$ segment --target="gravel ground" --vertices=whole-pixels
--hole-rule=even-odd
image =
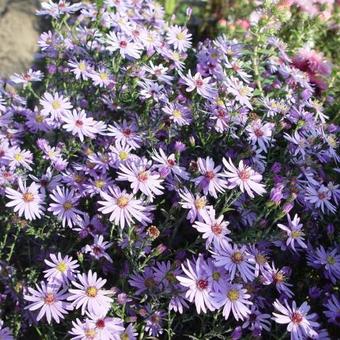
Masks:
[[[25,71],[31,64],[37,49],[37,40],[39,36],[39,19],[35,15],[35,11],[38,6],[39,0],[0,0],[0,78],[7,77],[12,73]]]

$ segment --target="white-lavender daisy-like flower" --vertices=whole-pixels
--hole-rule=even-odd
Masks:
[[[90,270],[87,274],[77,274],[78,281],[72,281],[74,288],[69,289],[70,296],[66,299],[72,302],[73,307],[79,309],[81,306],[81,312],[83,316],[87,310],[90,314],[91,313],[99,315],[102,313],[106,313],[111,307],[113,299],[107,295],[112,295],[112,292],[102,289],[105,284],[107,280],[106,279],[98,278],[97,273]]]
[[[8,164],[11,170],[16,169],[16,168],[21,166],[26,169],[28,170],[32,170],[31,166],[33,163],[33,154],[29,151],[24,149],[20,149],[17,145],[8,149],[7,152],[3,158],[8,161]]]
[[[316,187],[309,186],[306,188],[306,192],[305,199],[312,204],[317,208],[321,209],[322,213],[336,213],[337,210],[335,206],[330,202],[332,198],[332,195],[330,190],[326,186],[322,185],[318,188],[314,188]]]
[[[250,300],[250,294],[247,294],[247,290],[243,288],[242,284],[227,284],[219,291],[212,293],[212,294],[216,308],[221,308],[223,305],[223,309],[222,313],[226,320],[228,319],[231,311],[236,320],[243,320],[249,316],[251,312],[248,306],[253,304]]]
[[[61,119],[63,115],[71,112],[72,106],[68,98],[61,95],[57,93],[51,94],[46,92],[40,101],[40,103],[43,107],[42,111],[40,112],[44,115],[50,115],[51,119],[57,121]]]
[[[124,34],[119,32],[116,34],[115,32],[111,31],[106,36],[107,50],[111,52],[116,52],[114,51],[119,50],[120,55],[124,58],[126,58],[126,56],[131,57],[135,59],[139,59],[140,58],[143,51],[143,47],[140,43],[134,42]]]
[[[167,41],[168,43],[173,45],[175,49],[179,51],[180,52],[184,52],[189,48],[191,47],[191,42],[192,34],[187,31],[189,30],[185,27],[183,27],[176,25],[169,27],[167,34]]]
[[[221,242],[218,247],[215,247],[215,252],[213,253],[214,263],[217,267],[224,267],[229,273],[232,281],[235,277],[238,273],[245,282],[252,281],[255,277],[255,269],[253,263],[253,257],[249,253],[245,245],[239,248],[237,245],[233,245],[226,242]]]
[[[206,215],[203,216],[203,222],[198,221],[197,220],[193,226],[198,232],[203,233],[202,238],[206,240],[206,246],[208,247],[212,244],[217,247],[221,245],[222,242],[228,242],[231,240],[225,235],[230,234],[230,230],[226,227],[230,224],[228,223],[230,222],[224,221],[224,216],[222,215],[216,218],[215,213],[216,215],[215,209],[211,208]]]
[[[255,119],[251,124],[247,126],[246,130],[248,134],[250,142],[254,145],[258,145],[260,150],[267,153],[267,149],[274,140],[273,141],[272,135],[274,127],[274,124],[269,122],[264,124],[263,123],[260,119]]]
[[[79,267],[78,261],[67,255],[64,258],[59,251],[56,255],[52,253],[49,255],[50,259],[45,259],[44,261],[49,268],[44,271],[45,275],[44,276],[47,280],[50,283],[62,285],[67,284],[74,279],[74,275],[78,272],[77,268]]]
[[[64,314],[68,314],[67,310],[71,310],[73,308],[65,301],[68,295],[66,289],[60,289],[60,285],[51,284],[47,284],[42,281],[40,286],[36,285],[36,290],[28,286],[28,291],[31,295],[25,295],[24,299],[32,303],[25,308],[34,311],[40,308],[40,310],[36,318],[38,322],[44,315],[50,325],[52,319],[59,323],[61,319],[64,319]]]
[[[291,307],[285,299],[285,305],[281,304],[277,299],[273,304],[273,305],[277,312],[273,312],[273,318],[276,323],[283,324],[288,324],[287,331],[291,333],[290,340],[301,340],[307,338],[307,337],[316,338],[318,333],[314,330],[319,328],[320,325],[314,321],[317,317],[315,313],[307,315],[310,310],[310,307],[307,302],[303,302],[303,303],[299,308],[294,300]]]
[[[225,175],[218,172],[222,169],[221,165],[216,166],[212,158],[208,157],[206,159],[198,158],[197,164],[199,172],[202,175],[192,181],[197,185],[202,189],[204,194],[207,195],[208,193],[215,198],[217,198],[217,192],[224,192],[227,186],[227,181],[224,179]]]
[[[39,190],[41,186],[33,182],[27,187],[25,182],[19,177],[18,181],[19,191],[13,189],[8,187],[6,189],[6,197],[12,200],[6,204],[6,207],[13,207],[14,211],[18,212],[19,216],[24,216],[28,220],[34,220],[41,217],[43,213],[43,206],[45,197]]]
[[[114,122],[114,126],[109,125],[107,135],[115,137],[117,142],[123,143],[128,145],[132,147],[134,149],[139,149],[142,143],[142,138],[138,135],[137,131],[138,131],[137,125],[134,123],[129,123],[125,120],[120,124]]]
[[[109,193],[101,192],[101,197],[105,200],[97,202],[102,206],[98,209],[104,214],[111,214],[109,218],[111,222],[112,221],[123,229],[127,223],[127,225],[131,225],[134,220],[141,222],[152,222],[145,213],[148,209],[144,206],[142,201],[134,198],[133,194],[127,194],[126,190],[121,191],[118,187],[114,188],[109,187],[108,192]]]
[[[300,224],[300,219],[296,213],[293,220],[291,220],[291,216],[287,215],[288,221],[288,226],[286,226],[282,224],[278,224],[278,227],[282,230],[286,232],[287,236],[286,245],[289,246],[295,251],[295,242],[296,242],[303,248],[307,248],[307,246],[304,242],[304,237],[302,236],[306,235],[301,231],[303,224]]]
[[[111,258],[107,252],[105,251],[108,249],[112,246],[113,242],[104,241],[103,235],[95,235],[94,239],[94,243],[91,245],[87,245],[85,246],[83,252],[88,253],[92,256],[98,260],[99,259],[103,257],[108,261],[111,263],[113,262]]]
[[[77,224],[81,221],[80,215],[84,214],[76,208],[80,196],[76,195],[73,189],[69,190],[68,188],[58,186],[50,195],[50,198],[56,203],[51,203],[48,209],[52,214],[57,216],[62,222],[63,228],[67,224],[71,228]]]
[[[193,77],[190,70],[189,71],[186,77],[182,74],[180,74],[184,82],[187,86],[186,92],[191,92],[195,90],[196,90],[199,95],[207,99],[214,99],[217,97],[218,93],[217,89],[215,88],[215,84],[210,83],[211,77],[209,77],[203,78],[201,74],[197,72]]]
[[[223,163],[228,171],[225,171],[225,175],[228,179],[231,188],[238,186],[242,192],[246,191],[251,198],[254,198],[253,190],[256,194],[261,195],[266,192],[264,185],[259,182],[262,180],[262,175],[258,173],[250,167],[245,165],[242,160],[241,160],[237,169],[229,157],[229,162],[223,157]]]

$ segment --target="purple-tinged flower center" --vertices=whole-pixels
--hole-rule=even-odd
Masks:
[[[265,265],[263,264],[267,263],[267,259],[266,256],[265,256],[262,254],[257,254],[255,257],[256,262],[261,265]]]
[[[96,245],[95,244],[92,248],[92,250],[95,255],[99,255],[103,253],[103,251],[101,247]]]
[[[33,201],[34,199],[34,195],[32,193],[28,192],[27,192],[23,194],[22,198],[24,202],[29,203]]]
[[[97,293],[98,291],[96,287],[91,286],[86,289],[86,294],[87,296],[92,298],[97,296]]]
[[[168,159],[167,162],[170,167],[174,166],[176,163],[176,161],[172,159]]]
[[[131,134],[131,130],[128,128],[127,128],[122,131],[124,136],[127,137],[129,137]]]
[[[197,88],[202,87],[203,83],[204,84],[202,80],[200,79],[196,80],[195,83]]]
[[[320,192],[319,191],[318,196],[320,200],[325,200],[327,196],[324,192]]]
[[[80,128],[81,127],[83,126],[83,121],[79,119],[77,121],[76,119],[75,125]]]
[[[293,312],[291,318],[292,322],[296,324],[302,323],[300,322],[303,320],[303,316],[298,312]]]
[[[37,114],[35,117],[35,121],[38,123],[42,123],[44,120],[44,116],[40,114]]]
[[[123,40],[119,42],[120,49],[121,48],[126,48],[128,44],[127,45],[127,41]]]
[[[150,321],[154,324],[159,324],[160,320],[160,316],[156,314],[153,314],[150,319],[152,320]]]
[[[49,305],[54,303],[55,301],[55,295],[52,293],[47,293],[44,299],[44,302]]]
[[[104,328],[105,326],[105,320],[103,319],[99,319],[98,321],[97,319],[96,326],[98,328]]]
[[[208,179],[210,180],[214,178],[215,177],[215,173],[212,171],[207,171],[204,176]]]
[[[129,340],[129,335],[125,333],[123,334],[121,334],[120,337],[121,340]]]
[[[208,285],[208,281],[203,279],[199,279],[197,282],[197,287],[201,290],[207,289]]]
[[[250,173],[249,170],[245,169],[244,169],[240,171],[239,172],[238,174],[240,179],[245,182],[246,181],[248,181],[250,177]]]
[[[238,251],[236,251],[231,257],[232,261],[237,264],[241,263],[244,259],[244,257],[242,253]]]
[[[148,173],[147,171],[143,171],[138,174],[138,179],[140,182],[144,182],[148,180]]]
[[[228,297],[230,301],[233,301],[231,302],[238,300],[240,295],[238,290],[234,289],[231,289],[227,294]]]
[[[222,228],[220,224],[215,224],[211,226],[211,229],[214,234],[217,235],[221,234],[223,229]]]

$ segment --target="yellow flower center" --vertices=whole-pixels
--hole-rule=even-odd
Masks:
[[[95,186],[100,189],[104,187],[105,183],[105,181],[101,180],[96,180],[95,182]]]
[[[85,71],[86,69],[86,64],[84,62],[80,62],[79,65],[79,70],[81,71]]]
[[[103,72],[99,74],[100,79],[104,81],[108,80],[108,74]]]
[[[117,199],[117,204],[119,208],[123,208],[127,206],[129,201],[128,197],[126,196],[122,196]]]
[[[36,122],[38,123],[42,123],[44,120],[44,116],[39,114],[38,113],[35,117]]]
[[[32,193],[28,192],[27,192],[23,194],[22,198],[25,203],[28,203],[33,201],[34,199],[34,195]]]
[[[219,281],[219,280],[221,276],[220,272],[213,272],[212,277],[214,281]]]
[[[129,156],[128,152],[124,151],[120,151],[119,154],[119,158],[123,161],[125,161],[128,157]]]
[[[176,35],[176,38],[179,40],[185,40],[185,35],[182,31],[180,32]]]
[[[63,261],[62,261],[56,266],[57,270],[58,270],[63,273],[66,272],[66,271],[68,268],[67,264]]]
[[[301,235],[302,234],[301,231],[292,231],[291,236],[293,238],[299,238]]]
[[[66,201],[63,205],[64,210],[71,210],[69,209],[73,208],[73,204],[69,201]]]
[[[18,153],[14,155],[14,159],[17,161],[19,161],[19,162],[23,160],[23,158],[24,158],[22,154]]]
[[[244,258],[242,253],[238,251],[236,251],[232,256],[232,258],[231,256],[233,262],[237,264],[238,264],[243,261],[243,257]]]
[[[206,202],[205,198],[201,197],[203,198],[200,198],[196,199],[194,205],[195,203],[195,207],[199,210],[202,209],[206,206]]]
[[[120,339],[123,340],[129,340],[129,335],[125,333],[124,333],[120,335]]]
[[[60,101],[56,100],[54,100],[51,105],[53,106],[51,107],[55,110],[57,110],[61,108],[61,104]]]
[[[181,118],[182,116],[182,114],[180,110],[176,109],[173,111],[173,116],[176,118]]]
[[[237,300],[239,299],[239,295],[240,295],[238,291],[239,290],[233,289],[231,289],[227,294],[228,297],[231,302],[232,300],[232,302]]]
[[[88,338],[86,339],[94,339],[96,335],[96,330],[93,328],[89,328],[91,329],[86,329],[84,333],[86,334],[84,335]]]
[[[257,263],[262,265],[266,263],[267,263],[267,258],[265,256],[261,254],[257,254],[255,257]]]
[[[97,296],[97,289],[95,287],[91,286],[87,288],[86,292],[87,296],[92,298]]]

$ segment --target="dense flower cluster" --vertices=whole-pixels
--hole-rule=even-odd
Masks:
[[[339,161],[337,133],[340,127],[328,122],[326,86],[321,87],[317,80],[325,82],[332,69],[323,56],[303,50],[293,57],[285,44],[262,27],[262,42],[229,40],[227,36],[201,42],[194,48],[188,28],[164,21],[163,7],[150,0],[99,1],[95,4],[60,2],[45,2],[38,14],[52,16],[54,29],[42,34],[38,42],[41,49],[38,59],[41,70],[13,76],[8,84],[2,82],[0,96],[0,198],[4,205],[0,280],[3,304],[17,315],[12,319],[1,310],[1,339],[13,339],[9,324],[16,335],[48,334],[48,339],[129,339],[194,335],[198,338],[211,339],[218,335],[235,339],[249,336],[268,338],[273,331],[280,337],[287,331],[292,339],[331,339],[339,325],[339,299],[336,288],[340,278],[340,253],[334,229],[339,220],[340,187],[336,182]]]

